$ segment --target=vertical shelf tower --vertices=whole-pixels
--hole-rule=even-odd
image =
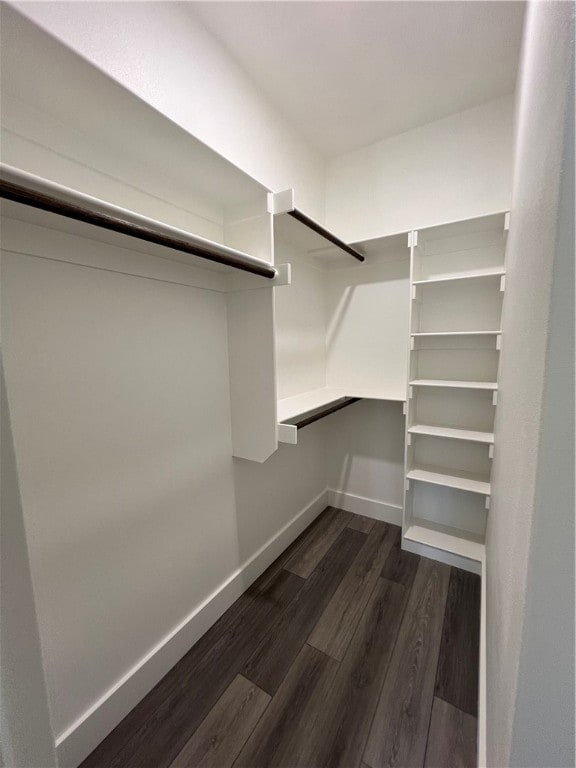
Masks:
[[[501,314],[505,283],[505,244],[509,217],[506,212],[413,232],[410,236],[411,256],[411,297],[405,463],[406,470],[403,539],[405,548],[479,573],[484,553],[484,537],[491,492],[490,479],[494,445],[494,419],[498,393],[499,353],[502,341]]]

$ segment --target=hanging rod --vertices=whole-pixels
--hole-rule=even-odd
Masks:
[[[289,215],[322,237],[335,245],[352,256],[360,262],[365,262],[365,256],[351,246],[346,243],[309,217],[296,208],[286,211]]]
[[[313,219],[306,215],[295,206],[293,189],[288,189],[278,192],[269,194],[268,201],[268,208],[269,212],[275,215],[281,215],[286,214],[296,220],[305,227],[361,262],[365,262],[365,255],[352,246],[346,243]]]
[[[70,218],[199,257],[204,259],[271,279],[277,277],[277,270],[264,260],[147,217],[8,165],[0,163],[0,197],[12,201]]]

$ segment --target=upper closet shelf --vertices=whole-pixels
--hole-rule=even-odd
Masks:
[[[207,260],[223,267],[239,270],[270,279],[277,278],[278,271],[267,262],[238,250],[212,241],[107,202],[5,164],[0,164],[0,197],[7,200],[130,237]]]
[[[345,387],[327,387],[305,392],[298,395],[279,400],[277,403],[278,441],[293,444],[297,444],[297,431],[314,422],[362,399],[384,400],[404,403],[406,398],[405,392],[397,389],[383,390],[376,390],[365,388]]]
[[[354,247],[349,245],[318,223],[295,207],[293,190],[289,189],[281,192],[269,194],[268,211],[274,215],[274,232],[282,239],[313,255],[319,261],[327,266],[338,263],[354,264],[355,261],[365,262],[365,255]]]

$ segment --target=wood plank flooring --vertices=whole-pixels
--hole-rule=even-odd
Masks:
[[[298,768],[475,768],[476,760],[480,580],[477,576],[401,551],[399,528],[328,507],[85,760],[81,768]]]

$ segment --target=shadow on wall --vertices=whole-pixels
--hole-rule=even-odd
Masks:
[[[298,433],[298,445],[279,444],[278,450],[265,462],[261,464],[241,459],[233,459],[238,545],[238,563],[243,564],[261,547],[273,537],[298,514],[309,506],[312,500],[323,494],[327,486],[326,457],[326,419],[310,425]]]
[[[338,413],[339,418],[327,420],[327,467],[328,485],[331,489],[369,499],[386,504],[401,507],[403,503],[404,447],[404,419],[401,403],[364,400]]]
[[[56,765],[48,708],[32,585],[29,568],[28,552],[17,477],[9,412],[6,396],[2,358],[0,354],[1,438],[1,545],[1,602],[0,640],[2,673],[0,691],[2,702],[2,717],[0,721],[0,737],[2,765],[17,767],[22,766],[41,765],[47,767]]]

